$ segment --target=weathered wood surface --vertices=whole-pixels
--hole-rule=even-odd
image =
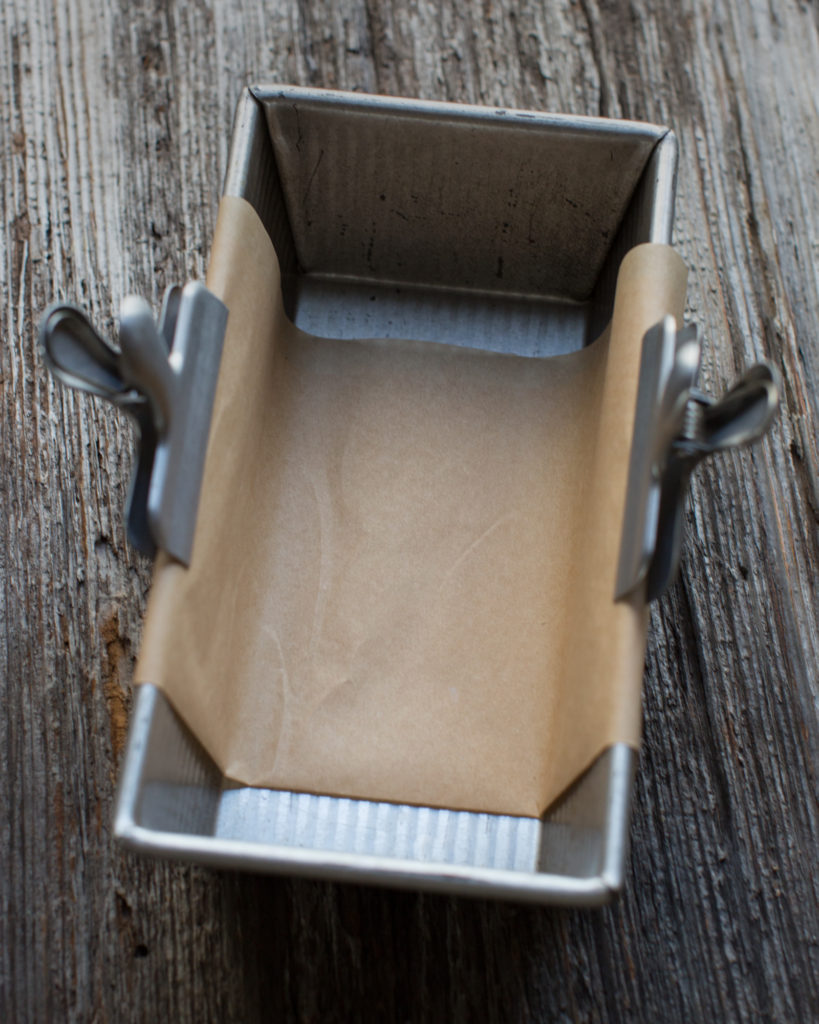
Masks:
[[[385,0],[356,5],[326,1],[5,0],[0,6],[0,280],[3,284],[0,384],[0,750],[0,1020],[79,1020],[762,1020],[805,1021],[819,1017],[817,875],[819,460],[819,8],[805,1],[556,0],[542,5]],[[745,363],[766,355],[785,378],[783,415],[765,445],[712,463],[696,481],[681,581],[653,612],[646,678],[644,751],[636,791],[628,885],[622,900],[603,912],[561,912],[296,881],[248,877],[136,860],[111,845],[111,810],[150,567],[126,546],[121,519],[132,442],[128,426],[101,406],[49,382],[35,352],[36,320],[53,297],[76,299],[109,329],[123,294],[133,291],[158,299],[166,283],[203,275],[226,156],[233,107],[242,85],[259,79],[652,120],[674,126],[682,144],[676,240],[691,269],[689,308],[706,332],[705,383],[716,391]]]

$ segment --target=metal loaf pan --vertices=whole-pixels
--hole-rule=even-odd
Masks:
[[[634,123],[479,108],[284,87],[247,89],[238,106],[225,192],[251,202],[271,236],[281,263],[285,308],[298,327],[329,337],[404,337],[476,345],[538,358],[573,351],[596,338],[611,315],[616,274],[623,255],[637,243],[671,241],[677,142],[666,128]],[[622,886],[635,755],[626,745],[614,745],[541,820],[230,786],[155,687],[139,688],[119,790],[115,832],[129,849],[220,866],[559,904],[592,905],[607,901]]]

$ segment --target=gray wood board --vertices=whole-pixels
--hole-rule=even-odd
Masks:
[[[4,1021],[125,1020],[809,1020],[819,1014],[817,744],[819,309],[819,11],[807,1],[556,0],[538,6],[422,0],[388,3],[114,0],[5,0],[0,6],[0,277],[4,290],[0,360],[0,745],[6,762],[0,785],[0,1016]],[[716,392],[758,356],[771,359],[785,378],[783,414],[764,445],[712,462],[695,481],[681,580],[653,611],[645,684],[645,742],[636,790],[627,888],[619,902],[601,912],[554,911],[308,882],[242,876],[132,858],[112,845],[111,816],[150,568],[126,546],[121,515],[131,458],[132,430],[107,408],[52,384],[35,355],[36,327],[41,310],[55,297],[78,301],[109,334],[122,296],[133,291],[158,302],[166,284],[203,276],[226,159],[233,108],[243,84],[264,80],[649,120],[674,126],[681,145],[676,240],[691,269],[687,311],[706,333],[704,384]]]

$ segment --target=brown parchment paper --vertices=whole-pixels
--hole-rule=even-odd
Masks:
[[[225,197],[221,204],[207,284],[230,308],[191,566],[158,561],[136,679],[158,685],[227,776],[244,784],[511,814],[538,815],[612,742],[639,743],[641,685],[647,616],[641,595],[617,604],[613,601],[642,336],[666,312],[681,317],[686,273],[681,259],[667,246],[639,246],[622,263],[612,324],[601,339],[578,353],[542,361],[412,341],[343,341],[314,338],[299,331],[283,316],[276,253],[257,215],[243,199]]]

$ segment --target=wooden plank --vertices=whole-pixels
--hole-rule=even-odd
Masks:
[[[0,784],[0,1016],[3,1020],[310,1019],[809,1020],[819,1006],[817,723],[819,512],[819,259],[819,20],[812,4],[732,0],[705,5],[667,0],[560,0],[544,5],[373,2],[355,7],[336,0],[242,0],[169,6],[158,0],[8,0],[0,6],[0,278],[5,282],[0,355],[0,743],[7,765]],[[673,125],[682,144],[676,240],[691,269],[689,313],[706,331],[705,384],[716,391],[760,355],[771,359],[785,378],[784,412],[765,445],[712,463],[695,482],[681,581],[654,610],[646,673],[645,744],[636,791],[629,876],[624,898],[605,912],[560,912],[314,883],[238,876],[131,858],[111,845],[111,809],[150,567],[127,547],[120,515],[130,463],[131,429],[102,406],[61,389],[48,380],[35,353],[36,323],[53,297],[75,299],[109,332],[122,295],[133,290],[158,301],[165,284],[203,275],[225,161],[233,106],[242,85],[258,79],[652,120]]]

